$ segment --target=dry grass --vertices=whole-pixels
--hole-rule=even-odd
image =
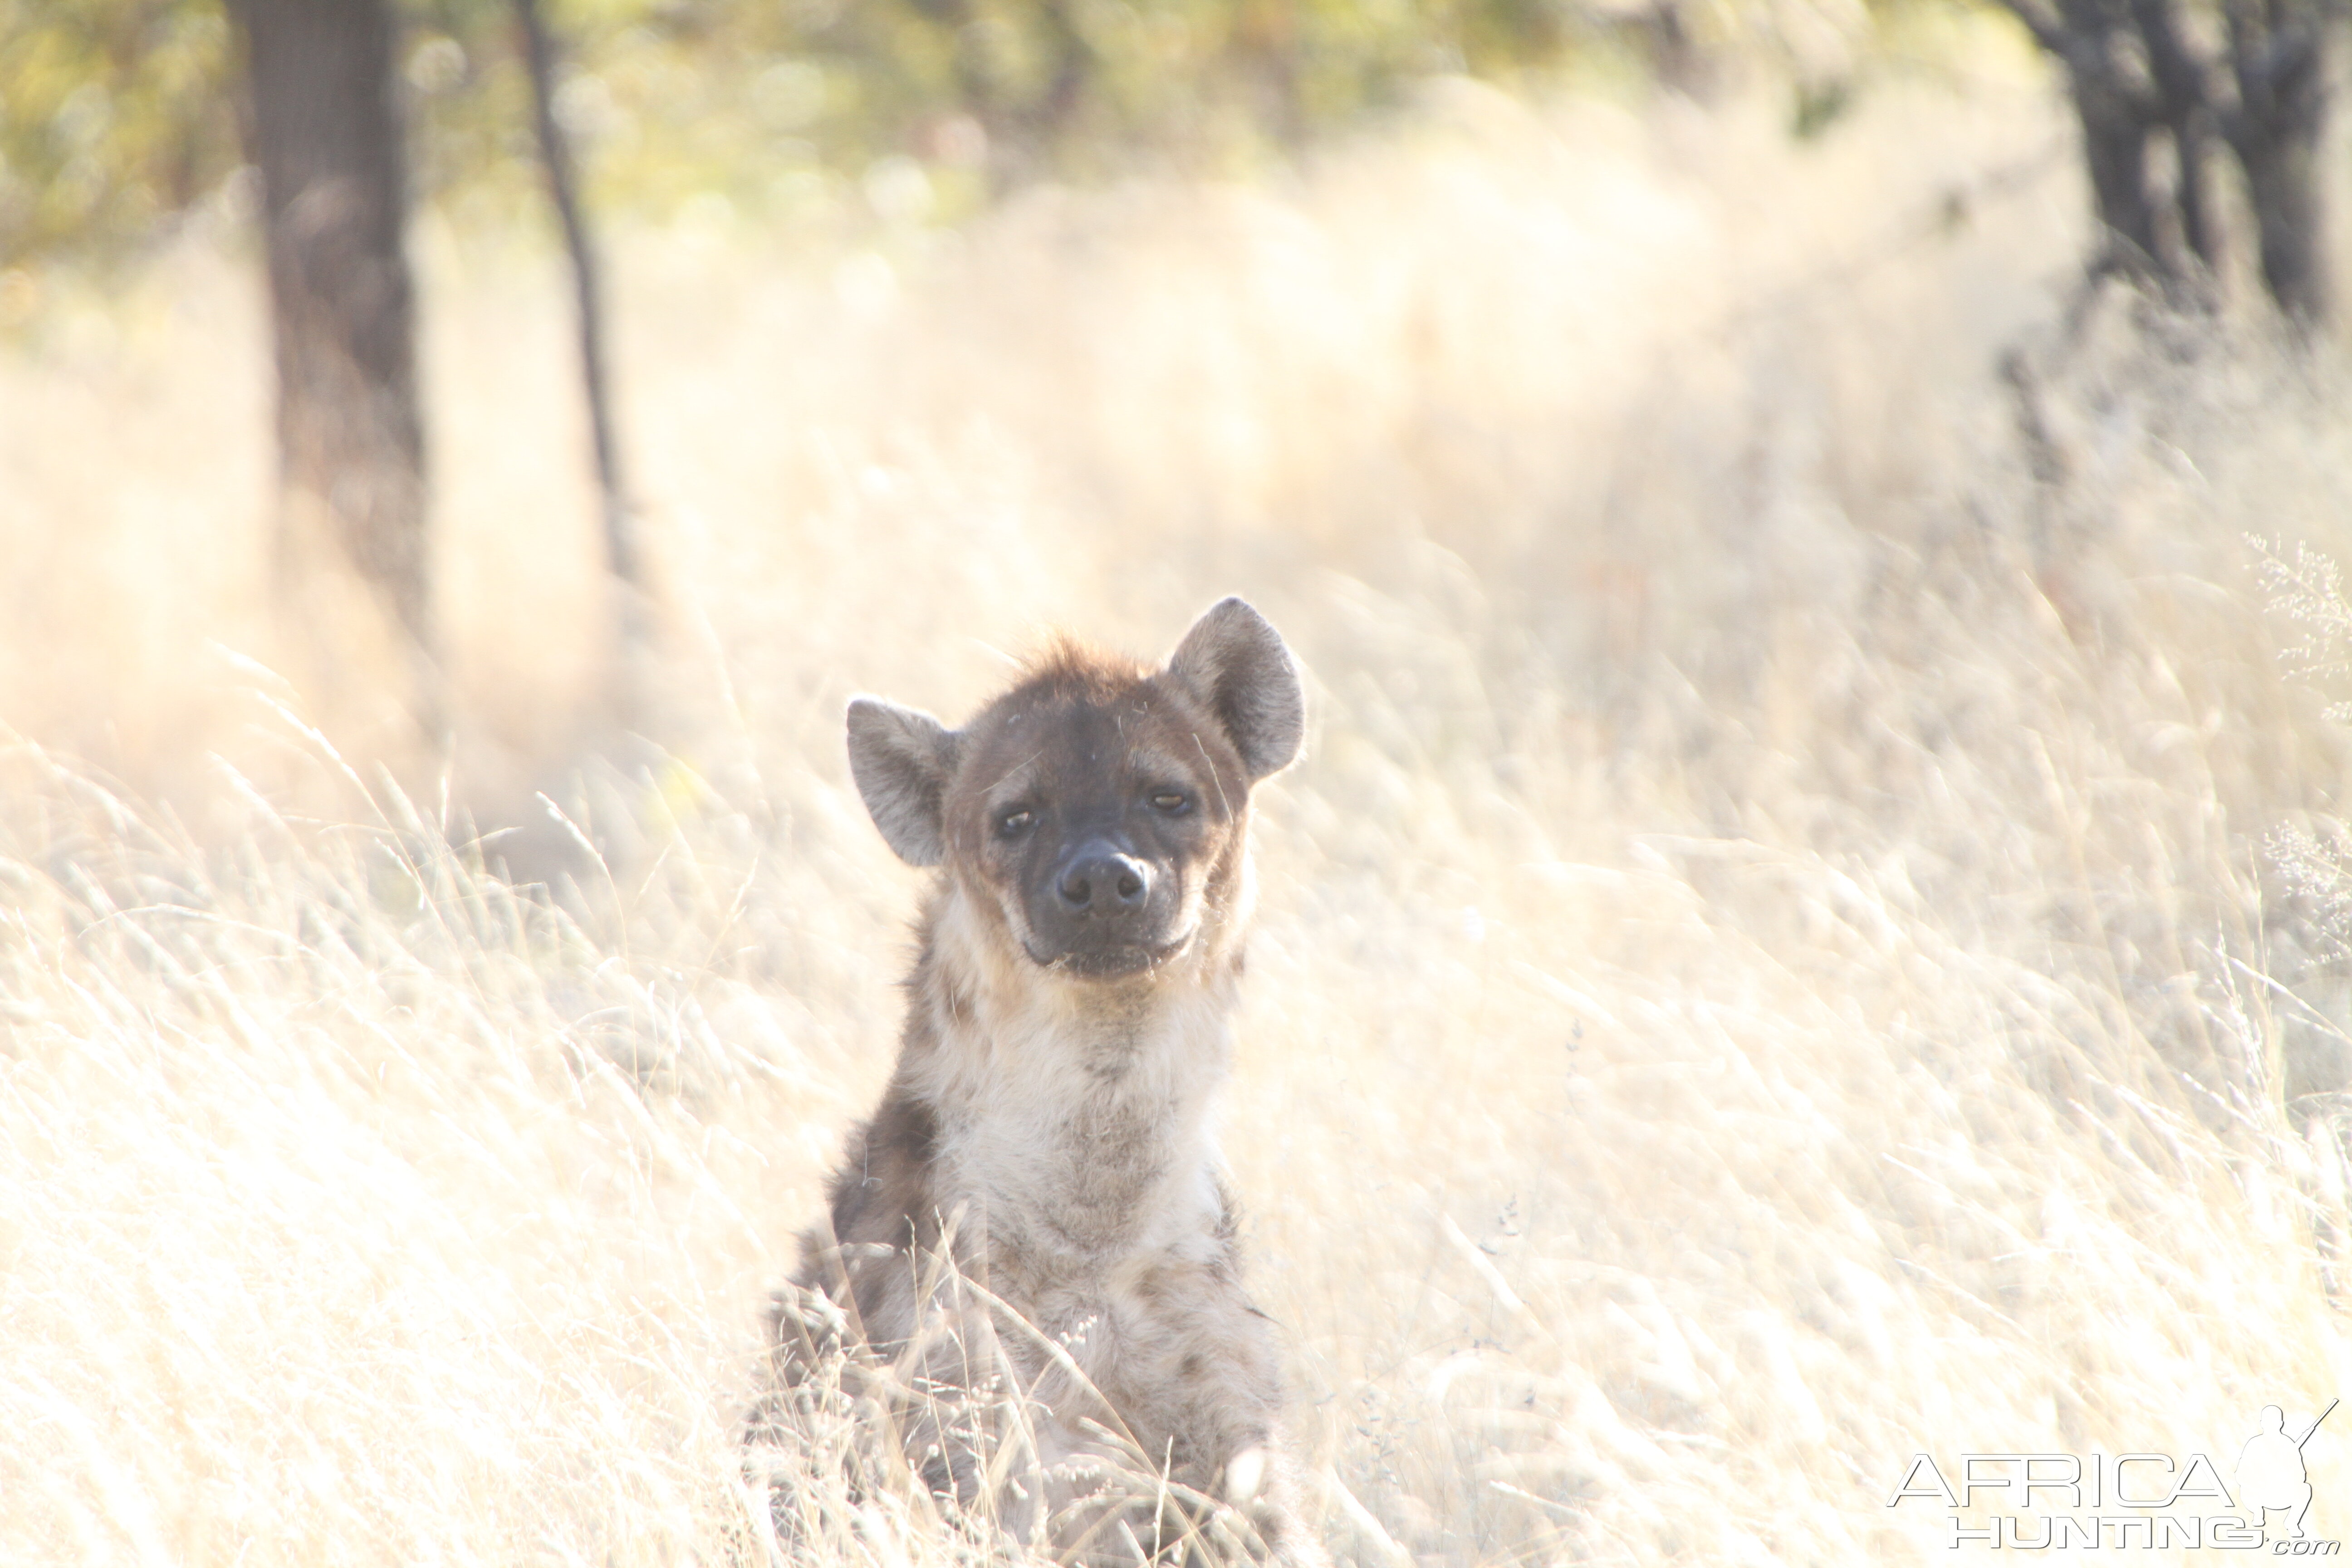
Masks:
[[[2352,401],[2339,358],[2298,361],[2101,303],[2072,351],[2049,332],[2079,235],[2056,123],[2003,65],[1963,96],[1892,93],[1819,148],[1793,150],[1746,112],[1530,116],[1465,89],[1282,187],[1038,196],[958,237],[892,233],[836,255],[726,230],[631,238],[620,260],[627,414],[669,607],[653,736],[624,744],[572,723],[597,667],[589,519],[545,262],[483,237],[427,233],[451,659],[467,729],[454,806],[339,769],[224,646],[263,658],[263,374],[249,281],[201,238],[120,300],[55,300],[41,338],[0,362],[0,545],[13,565],[1,648],[0,902],[0,1559],[205,1563],[735,1561],[750,1548],[734,1449],[759,1312],[840,1134],[887,1065],[912,876],[895,867],[845,786],[837,714],[857,688],[957,712],[1044,621],[1149,650],[1219,592],[1253,595],[1302,651],[1316,705],[1308,760],[1269,788],[1259,837],[1267,889],[1227,1125],[1260,1299],[1287,1328],[1333,1548],[1359,1563],[1947,1561],[1940,1513],[1882,1506],[1913,1452],[2207,1450],[2226,1467],[2268,1401],[2301,1419],[2352,1384],[2352,1349],[2329,1283],[2346,1239],[2347,994],[2315,889],[2273,871],[2263,845],[2282,826],[2330,843],[2344,734],[2279,666],[2242,534],[2352,547]],[[971,1554],[901,1494],[814,1553],[898,1567]],[[1992,363],[2017,341],[2033,351],[2065,477],[2030,475]],[[2352,1531],[2352,1440],[2332,1426],[2309,1447],[2320,1534]],[[1950,184],[2018,163],[2044,170],[1939,227]],[[549,900],[484,872],[485,854],[556,882]],[[464,805],[519,830],[475,847]]]

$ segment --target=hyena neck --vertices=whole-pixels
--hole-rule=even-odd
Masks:
[[[1213,1104],[1229,1064],[1235,967],[1228,954],[1204,955],[1146,981],[1092,983],[1050,973],[996,946],[952,887],[926,911],[919,961],[908,985],[911,1009],[901,1080],[932,1111],[940,1131],[937,1179],[943,1214],[960,1206],[983,1222],[992,1244],[1013,1244],[1034,1262],[1094,1260],[1129,1251],[1206,1246],[1222,1224]]]

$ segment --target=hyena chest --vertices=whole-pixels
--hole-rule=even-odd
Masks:
[[[944,1075],[937,1099],[942,1132],[940,1172],[943,1211],[961,1205],[1014,1273],[1039,1278],[1104,1278],[1129,1258],[1184,1246],[1215,1232],[1221,1216],[1209,1108],[1226,1055],[1221,1020],[1171,1008],[1169,1016],[1113,1027],[1006,1027],[990,1038],[950,1041],[954,1058],[986,1069]]]
[[[1018,1319],[1001,1343],[1024,1381],[1056,1416],[1046,1424],[1080,1448],[1083,1431],[1116,1413],[1115,1426],[1158,1431],[1176,1387],[1177,1345],[1195,1336],[1202,1301],[1213,1298],[1221,1268],[1231,1271],[1222,1199],[1205,1135],[1174,1136],[1162,1121],[1131,1107],[1099,1106],[1097,1113],[1016,1137],[982,1135],[961,1141],[952,1162],[973,1193],[966,1209],[976,1220],[973,1252],[991,1290]],[[1094,1408],[1097,1397],[1109,1401],[1110,1413]]]
[[[1190,1253],[1192,1242],[1213,1237],[1220,1218],[1213,1152],[1199,1115],[1188,1107],[1107,1095],[1093,1098],[1059,1115],[1005,1114],[978,1120],[953,1141],[946,1182],[983,1233],[992,1262],[1013,1277],[1086,1286],[1098,1285],[1140,1259],[1165,1252]]]

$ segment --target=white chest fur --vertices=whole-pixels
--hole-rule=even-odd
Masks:
[[[1032,1255],[1023,1260],[1045,1273],[1111,1268],[1122,1254],[1159,1250],[1213,1235],[1219,1220],[1212,1100],[1228,1051],[1223,1020],[1153,1019],[1131,1037],[1105,1040],[1097,1031],[1054,1027],[995,1032],[959,1029],[950,1052],[993,1058],[992,1070],[955,1074],[934,1104],[941,1123],[937,1180],[943,1208],[961,1206],[984,1222],[990,1237]]]
[[[992,1252],[1010,1248],[1020,1273],[1039,1282],[1106,1287],[1125,1263],[1153,1256],[1206,1257],[1221,1220],[1213,1101],[1230,1063],[1229,988],[1178,974],[1119,993],[1077,982],[994,990],[982,974],[968,993],[975,1004],[961,1017],[940,1019],[939,1047],[920,1088],[940,1121],[936,1190],[944,1213],[959,1209],[983,1226]],[[958,962],[952,931],[942,931],[942,960]]]

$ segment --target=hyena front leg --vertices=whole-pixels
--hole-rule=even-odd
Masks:
[[[1171,1451],[1185,1456],[1175,1477],[1238,1515],[1256,1539],[1246,1543],[1251,1554],[1288,1568],[1327,1568],[1327,1558],[1300,1509],[1301,1479],[1280,1426],[1283,1382],[1277,1342],[1271,1322],[1250,1304],[1228,1278],[1213,1278],[1175,1314],[1165,1353],[1158,1363],[1173,1415]]]
[[[1328,1560],[1315,1531],[1306,1523],[1301,1506],[1302,1479],[1286,1447],[1278,1442],[1243,1452],[1226,1465],[1225,1501],[1244,1514],[1266,1549],[1269,1562],[1286,1568],[1328,1568]]]

